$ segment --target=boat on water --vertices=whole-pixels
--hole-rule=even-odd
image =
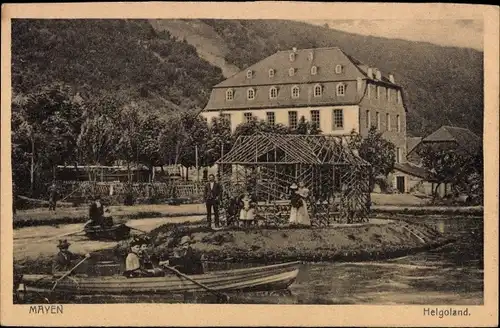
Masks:
[[[131,228],[123,224],[114,224],[108,227],[104,227],[100,225],[92,225],[91,223],[87,223],[84,227],[84,232],[87,237],[91,239],[95,239],[114,240],[116,241],[126,239],[130,237]]]
[[[53,292],[69,295],[98,295],[106,294],[110,295],[156,293],[170,293],[205,292],[204,288],[187,279],[174,274],[169,274],[162,277],[128,278],[120,276],[83,277],[71,276],[58,282]],[[213,290],[220,292],[261,291],[282,290],[294,283],[298,274],[300,262],[290,262],[280,264],[240,269],[221,271],[216,271],[198,275],[190,275],[189,277]],[[50,275],[27,274],[22,277],[22,289],[27,292],[34,291],[38,293],[49,292],[54,286],[57,279]]]

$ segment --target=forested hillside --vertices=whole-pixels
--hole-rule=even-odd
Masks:
[[[76,89],[84,98],[93,97],[97,94],[111,94],[119,92],[127,97],[129,101],[144,102],[155,108],[164,106],[168,110],[176,107],[169,102],[187,109],[204,106],[209,96],[211,87],[223,79],[220,69],[199,58],[195,47],[184,42],[180,42],[171,37],[168,32],[157,33],[146,20],[14,20],[12,27],[12,77],[14,93],[28,94],[39,88],[54,82],[62,82]]]
[[[433,131],[442,125],[455,125],[469,128],[477,134],[482,135],[483,115],[483,53],[470,49],[437,46],[429,43],[415,42],[357,35],[299,22],[276,20],[202,20],[205,24],[210,25],[225,40],[228,54],[225,59],[242,69],[279,50],[286,50],[294,47],[303,48],[337,46],[363,63],[379,68],[383,72],[393,72],[397,81],[404,87],[409,114],[408,119],[408,127],[411,134],[422,135]]]

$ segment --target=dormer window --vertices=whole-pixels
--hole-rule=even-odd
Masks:
[[[295,74],[295,68],[290,68],[289,71],[289,76],[294,76]]]
[[[317,67],[316,66],[312,66],[311,69],[311,75],[316,75],[317,73]]]
[[[289,58],[292,63],[295,59],[295,53],[290,53]]]
[[[343,66],[341,65],[336,65],[335,69],[335,73],[337,74],[341,74],[343,71]]]
[[[269,98],[272,99],[276,99],[278,94],[278,92],[277,88],[273,86],[273,87],[270,88],[269,93]]]
[[[308,55],[308,60],[311,61],[313,60],[314,56],[313,52],[310,52]]]
[[[320,84],[316,84],[314,87],[314,97],[321,97],[322,95],[322,86]]]
[[[300,90],[298,86],[293,86],[291,89],[291,94],[293,99],[299,98],[300,94]]]
[[[234,91],[233,89],[230,89],[226,90],[226,100],[229,101],[233,100],[234,98]]]
[[[269,69],[268,74],[269,72],[269,78],[273,78],[275,74],[275,70],[273,69]]]
[[[250,79],[252,78],[253,74],[252,70],[247,70],[246,75],[247,78]]]
[[[336,90],[336,95],[339,96],[343,96],[345,95],[345,91],[346,87],[345,84],[341,83],[337,85]]]
[[[255,98],[255,90],[253,88],[249,88],[247,91],[247,99],[250,100],[254,100]]]

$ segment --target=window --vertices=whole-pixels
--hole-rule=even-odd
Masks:
[[[376,99],[379,99],[380,97],[380,88],[378,85],[376,88]]]
[[[398,146],[395,150],[395,159],[396,163],[400,163],[401,161],[401,150]]]
[[[244,114],[244,122],[247,123],[251,122],[253,118],[253,117],[252,113],[247,113],[249,112],[245,113]]]
[[[269,93],[269,98],[272,99],[276,99],[278,94],[278,92],[277,88],[273,86],[273,87],[270,88]]]
[[[333,112],[333,130],[336,130],[343,129],[344,125],[343,116],[343,109],[334,109]]]
[[[336,74],[341,74],[343,71],[343,66],[341,65],[336,65],[335,70]]]
[[[297,127],[297,112],[295,111],[289,111],[288,114],[288,119],[289,127],[293,129],[296,129]]]
[[[311,69],[311,75],[316,75],[317,73],[317,67],[316,66],[312,66]]]
[[[391,131],[391,124],[390,115],[388,112],[386,115],[386,123],[387,131]]]
[[[252,78],[253,73],[252,70],[247,70],[246,75],[246,76],[248,79]]]
[[[225,113],[224,114],[220,114],[222,115],[220,116],[222,121],[228,122],[231,127],[231,114]]]
[[[291,90],[292,98],[299,98],[300,94],[300,90],[298,86],[293,86]]]
[[[372,85],[368,84],[367,87],[367,96],[369,100],[371,97],[371,93]]]
[[[274,125],[275,123],[275,113],[273,112],[266,112],[267,119],[267,123],[271,125]]]
[[[274,77],[275,73],[275,70],[273,69],[269,69],[269,76],[270,78]]]
[[[399,89],[397,92],[397,103],[399,104],[401,101],[401,93]]]
[[[295,72],[295,69],[294,68],[290,68],[289,71],[289,76],[294,76]]]
[[[366,127],[368,130],[371,126],[371,119],[369,110],[366,110]]]
[[[254,100],[255,98],[255,90],[251,88],[247,90],[247,99],[250,100]]]
[[[386,92],[387,102],[390,102],[391,98],[390,100],[391,96],[391,92],[389,91],[392,91],[388,88],[385,90],[387,90]]]
[[[313,60],[314,56],[313,52],[310,52],[308,55],[308,60],[311,61]]]
[[[292,63],[295,59],[295,53],[290,53],[289,58]]]
[[[357,80],[357,91],[360,92],[362,88],[362,83],[363,83],[361,78],[358,77]]]
[[[380,113],[378,112],[376,112],[376,122],[377,130],[381,131],[379,130],[381,130],[380,127]]]
[[[311,121],[314,125],[315,123],[316,128],[319,128],[320,126],[320,111],[318,110],[311,110]]]
[[[338,84],[336,90],[337,92],[337,96],[344,96],[345,94],[345,88],[346,88],[345,84]]]
[[[226,100],[230,101],[234,99],[234,90],[232,89],[228,89],[226,92]]]
[[[314,97],[321,97],[322,95],[322,86],[318,84],[317,83],[314,87]]]
[[[398,114],[396,118],[397,122],[396,121],[397,125],[397,132],[401,132],[401,126],[400,117]]]

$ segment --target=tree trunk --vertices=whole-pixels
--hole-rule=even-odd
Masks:
[[[436,183],[436,186],[433,192],[433,197],[432,202],[435,203],[437,197],[438,189],[441,183]]]
[[[30,179],[30,183],[31,193],[31,197],[33,197],[34,189],[34,158],[35,154],[34,153],[35,149],[34,142],[33,138],[31,138],[31,160]]]

